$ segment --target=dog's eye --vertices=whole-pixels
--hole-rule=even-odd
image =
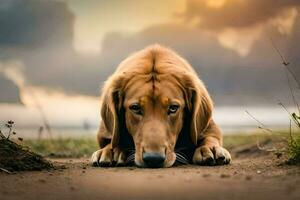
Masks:
[[[141,107],[138,103],[133,103],[135,104],[131,104],[129,107],[129,109],[133,111],[134,113],[138,114],[142,114]]]
[[[168,109],[168,114],[171,114],[176,113],[179,107],[179,105],[170,105]]]

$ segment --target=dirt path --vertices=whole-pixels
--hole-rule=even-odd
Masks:
[[[89,166],[87,160],[56,160],[56,164],[65,165],[66,169],[60,170],[36,172],[25,172],[9,175],[0,173],[0,200],[17,199],[41,199],[45,200],[50,199],[89,199],[106,200],[113,199],[132,200],[161,199],[166,200],[170,199],[174,200],[179,199],[240,199],[300,199],[300,166],[286,166],[278,165],[278,161],[274,157],[265,155],[254,158],[235,158],[230,166],[210,167],[184,166],[166,169],[149,169],[127,168],[95,168]]]

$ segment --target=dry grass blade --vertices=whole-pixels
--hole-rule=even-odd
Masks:
[[[273,47],[279,55],[282,61],[282,63],[288,71],[292,76],[296,83],[297,83],[298,89],[300,89],[300,82],[297,78],[294,72],[288,67],[290,64],[277,47],[271,37],[270,39],[271,43]]]
[[[283,103],[279,102],[278,105],[282,106],[282,107],[288,114],[290,118],[291,119],[292,119],[297,126],[300,127],[300,124],[294,116],[294,112],[293,114],[288,111],[286,107]]]
[[[266,128],[268,127],[264,124],[251,114],[250,113],[250,112],[246,110],[245,112],[254,120],[262,126],[258,126],[258,128],[271,133],[278,133],[276,132],[275,132],[272,130],[268,128]]]
[[[285,71],[286,72],[286,76],[287,78],[288,84],[290,91],[292,99],[294,104],[297,108],[298,110],[299,115],[300,113],[300,108],[298,102],[296,100],[295,96],[294,91],[291,84],[288,73],[289,72]]]
[[[258,149],[264,151],[273,152],[278,151],[275,147],[269,148],[263,147],[260,145],[258,137],[256,135],[256,145]]]

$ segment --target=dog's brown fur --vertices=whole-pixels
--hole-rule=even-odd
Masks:
[[[195,164],[207,164],[211,165],[218,164],[226,164],[230,162],[231,158],[229,152],[222,147],[222,138],[220,130],[212,118],[213,103],[204,85],[188,62],[186,61],[173,51],[159,45],[152,45],[130,56],[121,63],[115,73],[106,82],[102,92],[101,101],[101,115],[102,119],[98,135],[98,140],[100,149],[93,154],[92,159],[92,163],[102,166],[124,165],[129,154],[127,150],[131,151],[134,149],[135,164],[144,167],[146,166],[142,158],[143,153],[150,152],[164,154],[166,158],[162,167],[169,167],[173,165],[177,157],[175,153],[179,147],[192,149],[186,158]],[[169,113],[170,105],[178,105],[178,110],[173,113]],[[130,106],[138,104],[140,109],[139,113]]]

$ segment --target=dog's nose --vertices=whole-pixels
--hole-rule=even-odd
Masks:
[[[162,167],[165,160],[165,155],[164,155],[160,153],[143,153],[143,157],[142,155],[143,160],[147,167],[154,167],[152,168],[158,167]]]

